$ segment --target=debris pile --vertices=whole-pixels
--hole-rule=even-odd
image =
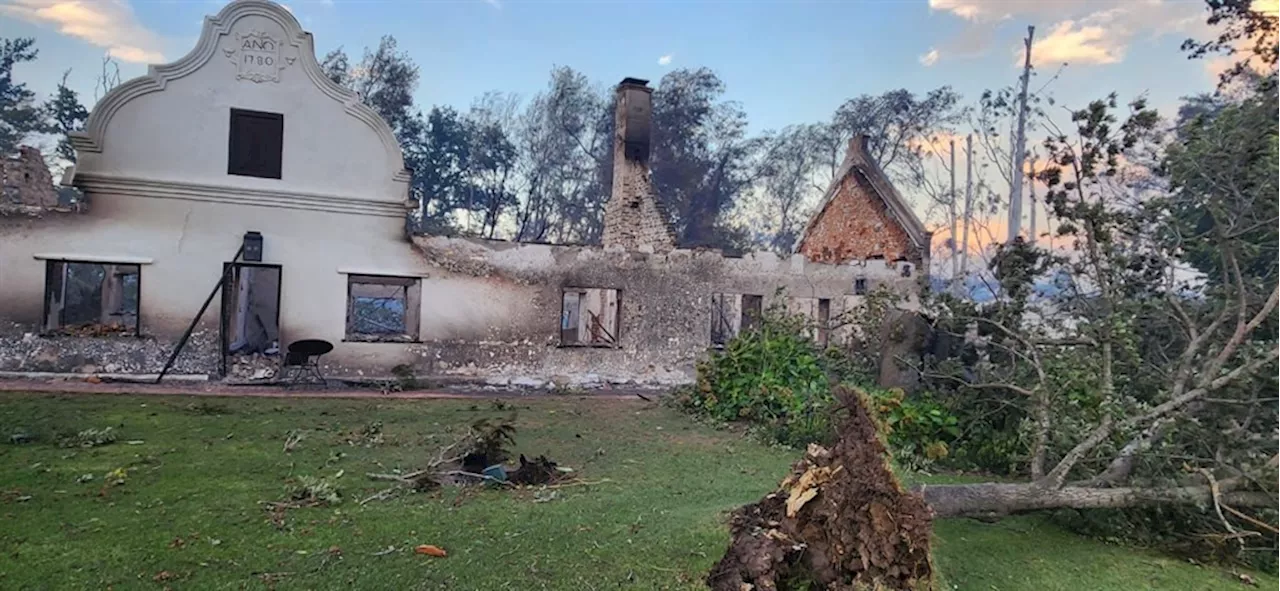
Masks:
[[[505,486],[545,485],[558,483],[567,475],[572,473],[571,469],[559,466],[545,456],[537,456],[531,460],[523,455],[518,455],[519,465],[510,471],[504,462],[512,456],[507,447],[515,445],[513,419],[505,420],[481,419],[472,424],[462,436],[442,449],[421,469],[408,472],[382,473],[368,473],[368,479],[393,482],[392,486],[362,500],[360,504],[391,498],[406,490],[417,491],[432,490],[444,485],[459,486],[482,484]]]
[[[167,339],[129,336],[125,333],[107,331],[99,335],[91,328],[86,336],[69,337],[60,335],[45,335],[38,332],[38,327],[9,322],[0,321],[0,369],[9,371],[75,373],[144,374],[158,372],[164,365],[173,350],[174,342]],[[218,371],[220,341],[216,330],[195,330],[176,362],[170,374],[212,374]]]
[[[836,444],[830,450],[813,444],[775,492],[734,512],[731,522],[731,542],[725,554],[708,575],[707,582],[713,591],[775,591],[795,588],[842,589],[935,590],[930,551],[932,513],[920,495],[905,491],[888,466],[888,455],[868,406],[865,394],[839,386],[835,393],[848,415],[841,420]]]
[[[279,371],[280,363],[280,356],[257,353],[229,356],[227,367],[227,376],[233,378],[247,380],[270,380],[275,378]]]

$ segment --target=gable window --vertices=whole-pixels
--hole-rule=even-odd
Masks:
[[[345,339],[349,341],[372,342],[413,342],[418,341],[421,282],[420,278],[370,275],[348,275],[346,331]]]
[[[561,336],[561,346],[583,346],[612,348],[619,346],[619,291],[615,289],[593,288],[565,288],[562,292],[562,304],[560,330]]]
[[[139,333],[140,266],[136,264],[121,264],[51,260],[46,262],[46,275],[44,329],[48,333],[82,336],[98,336],[112,334],[135,335]]]
[[[228,166],[228,174],[263,178],[280,179],[282,166],[283,122],[283,114],[236,109],[230,111]]]

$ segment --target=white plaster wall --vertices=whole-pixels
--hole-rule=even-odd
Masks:
[[[219,279],[223,263],[231,260],[248,230],[261,232],[265,241],[263,263],[281,264],[281,340],[286,342],[306,338],[320,338],[335,343],[334,362],[389,368],[407,356],[408,345],[385,343],[344,343],[347,276],[339,271],[379,274],[425,276],[428,270],[403,237],[402,222],[393,218],[103,194],[94,196],[93,211],[87,215],[54,216],[32,220],[6,220],[0,251],[0,317],[37,322],[42,308],[45,262],[34,257],[40,253],[153,259],[141,267],[141,320],[143,333],[174,343]],[[206,328],[216,328],[221,300],[216,299],[204,318]],[[441,299],[424,285],[423,304]]]

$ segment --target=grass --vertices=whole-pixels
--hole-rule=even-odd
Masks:
[[[328,589],[694,589],[727,544],[726,512],[771,490],[797,452],[750,443],[736,434],[699,425],[671,410],[641,402],[554,397],[508,401],[432,401],[205,399],[116,396],[70,397],[0,394],[0,518],[0,589]],[[1107,545],[1068,534],[1036,518],[1013,518],[992,525],[963,520],[937,523],[937,561],[952,588],[994,590],[1033,589],[1241,589],[1226,570],[1196,567],[1152,552]],[[517,414],[517,450],[528,455],[546,454],[586,480],[611,482],[556,489],[554,499],[536,490],[445,490],[359,505],[358,501],[383,487],[363,474],[413,468],[452,437],[450,431],[482,417],[502,417]],[[283,499],[289,486],[302,476],[330,476],[343,472],[336,482],[345,501],[333,507],[294,509],[275,517],[259,503]],[[58,436],[107,426],[118,436],[114,443],[92,448],[62,448]],[[348,445],[345,434],[380,420],[385,441],[370,447]],[[414,555],[410,547],[431,543],[449,550],[447,559]],[[103,477],[122,467],[125,483],[108,486]],[[291,453],[283,450],[286,439],[298,431],[304,435]],[[10,433],[33,434],[31,443],[8,443]],[[1262,587],[1276,587],[1275,578],[1255,575]]]

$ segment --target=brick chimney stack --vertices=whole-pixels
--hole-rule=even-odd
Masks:
[[[648,164],[651,146],[652,128],[651,89],[645,80],[626,78],[616,88],[615,128],[613,146],[613,175],[611,196],[605,206],[602,242],[605,247],[618,246],[628,251],[666,252],[675,249],[675,236],[669,224],[669,219],[654,193]]]

